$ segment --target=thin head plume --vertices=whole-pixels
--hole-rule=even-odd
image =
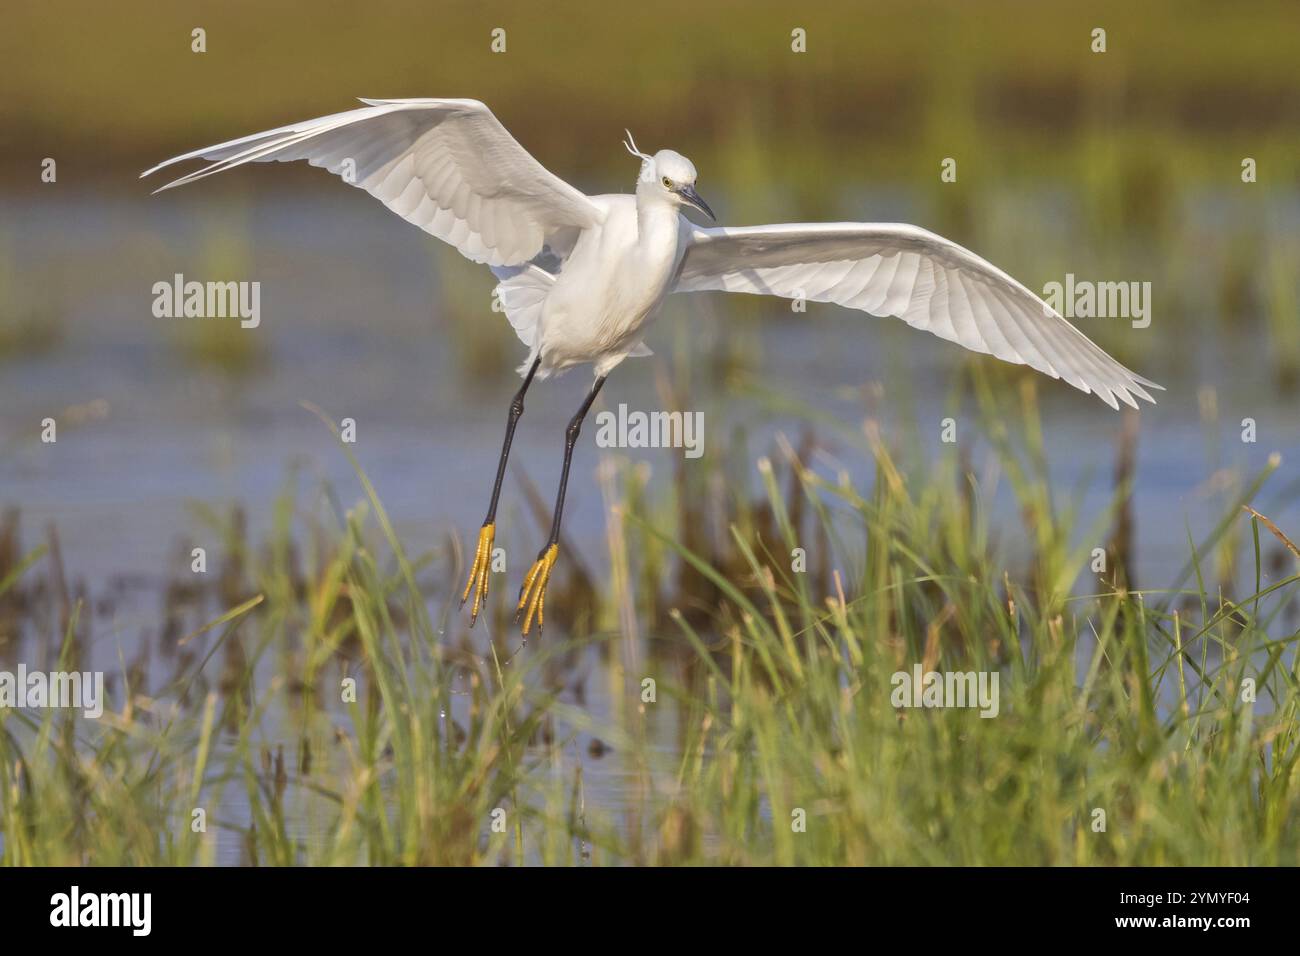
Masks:
[[[623,144],[629,153],[644,160],[648,161],[653,158],[640,151],[637,147],[630,131],[625,129],[626,138]]]
[[[638,149],[630,131],[625,129],[626,138],[623,144],[630,154],[642,160],[641,166],[638,177],[639,181],[650,182],[653,178],[653,158]]]

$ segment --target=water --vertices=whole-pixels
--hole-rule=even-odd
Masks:
[[[186,502],[240,501],[252,511],[254,529],[294,460],[337,488],[344,503],[361,496],[350,467],[304,401],[358,422],[357,453],[415,552],[451,528],[464,533],[478,526],[522,347],[499,316],[483,309],[502,345],[497,375],[469,374],[439,319],[438,272],[451,283],[473,277],[475,268],[360,196],[323,189],[304,199],[248,202],[231,210],[196,202],[83,199],[73,204],[10,200],[2,226],[19,308],[55,311],[62,342],[52,350],[13,358],[3,364],[4,414],[0,422],[0,503],[21,505],[31,530],[58,523],[70,572],[93,579],[113,572],[160,573],[175,537],[192,525]],[[1214,454],[1253,473],[1272,452],[1300,449],[1300,417],[1263,374],[1253,336],[1199,337],[1188,360],[1143,363],[1142,372],[1170,388],[1156,408],[1144,408],[1136,487],[1141,561],[1154,576],[1184,553],[1183,535],[1164,531],[1201,520],[1208,455],[1195,394],[1203,384],[1216,387],[1223,423]],[[725,296],[678,297],[648,341],[664,360],[682,341],[716,350],[741,337],[756,351],[765,386],[856,422],[863,413],[843,392],[875,379],[909,386],[921,423],[938,423],[961,355],[957,348],[894,323],[820,305],[795,318],[777,301],[730,322]],[[248,231],[247,276],[262,281],[263,326],[247,332],[264,352],[261,370],[241,377],[183,359],[179,324],[219,320],[154,318],[151,285],[176,273],[205,279],[205,227],[213,221]],[[1083,474],[1096,475],[1094,505],[1106,498],[1118,418],[1093,399],[1043,380],[1044,434],[1054,475],[1068,488]],[[513,454],[548,494],[558,473],[561,431],[590,381],[586,371],[577,371],[533,390]],[[697,379],[696,401],[708,410],[706,441],[718,442],[739,422],[761,438],[793,425],[749,402],[731,400],[721,383]],[[603,528],[593,483],[594,429],[587,427],[575,472],[568,528],[581,539]],[[652,360],[629,361],[617,372],[603,396],[607,407],[656,408]],[[107,417],[76,429],[64,424],[56,445],[35,442],[41,419],[96,400],[108,403]],[[1238,420],[1248,415],[1258,421],[1259,443],[1242,444]],[[1162,316],[1154,334],[1177,337],[1177,316]],[[635,454],[667,471],[665,453]]]

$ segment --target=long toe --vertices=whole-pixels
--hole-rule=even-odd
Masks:
[[[545,593],[551,573],[558,556],[558,545],[550,544],[540,553],[528,572],[521,587],[515,617],[517,623],[523,615],[522,630],[523,636],[527,637],[535,615],[539,634],[543,630]]]
[[[495,526],[493,522],[487,522],[481,528],[474,558],[466,585],[462,594],[461,607],[463,608],[471,593],[473,597],[470,626],[474,626],[481,608],[485,607],[488,592],[492,550],[494,540]]]

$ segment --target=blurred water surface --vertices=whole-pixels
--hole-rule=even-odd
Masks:
[[[358,194],[322,189],[318,197],[248,204],[235,212],[198,201],[80,201],[66,208],[35,201],[8,202],[4,218],[12,309],[28,309],[56,328],[57,342],[3,360],[4,416],[0,426],[0,503],[21,507],[29,531],[58,524],[72,575],[164,574],[178,537],[194,528],[187,502],[238,503],[249,509],[254,540],[266,508],[296,463],[311,482],[330,484],[347,505],[361,494],[349,464],[304,401],[357,422],[356,452],[415,553],[451,529],[466,534],[480,522],[523,347],[490,304],[491,278]],[[934,427],[921,441],[935,443],[966,353],[898,322],[819,305],[796,315],[779,299],[678,295],[648,338],[656,357],[626,362],[611,379],[598,408],[659,409],[654,366],[695,354],[693,403],[705,413],[705,454],[720,453],[734,427],[748,428],[756,452],[778,431],[797,434],[799,419],[737,394],[714,371],[740,362],[771,391],[856,424],[865,416],[861,387],[882,381],[890,398],[874,409],[887,430]],[[1219,464],[1255,472],[1275,450],[1292,459],[1300,441],[1294,397],[1279,390],[1260,351],[1261,322],[1247,318],[1244,334],[1173,311],[1157,286],[1151,329],[1129,330],[1117,319],[1078,320],[1085,332],[1122,345],[1150,336],[1157,343],[1123,359],[1169,389],[1142,412],[1135,490],[1141,577],[1154,582],[1186,552],[1185,521],[1195,530],[1211,519],[1206,481]],[[1095,399],[1043,379],[1044,438],[1054,476],[1066,490],[1089,478],[1087,508],[1106,505],[1120,418]],[[585,368],[533,388],[512,457],[549,497],[559,469],[562,430],[591,380]],[[180,273],[188,279],[248,278],[262,282],[260,328],[239,330],[237,319],[155,318],[152,285]],[[566,521],[574,537],[595,544],[605,522],[592,474],[600,454],[590,423],[582,437]],[[106,413],[78,425],[64,421],[55,445],[38,441],[40,421],[97,401]],[[1035,289],[1057,275],[981,250]],[[249,358],[208,347],[197,328],[221,324],[221,341],[248,342]],[[617,451],[668,474],[676,451]],[[213,223],[238,223],[238,252],[226,254],[211,236]],[[870,484],[871,462],[844,445],[844,461],[860,485]],[[1220,424],[1208,437],[1198,392],[1214,390]],[[465,326],[488,350],[475,365],[466,360]],[[1240,420],[1256,420],[1258,442],[1242,443]],[[1146,264],[1134,263],[1133,276],[1152,274]],[[1283,489],[1289,460],[1272,484]],[[506,507],[520,495],[511,483]]]

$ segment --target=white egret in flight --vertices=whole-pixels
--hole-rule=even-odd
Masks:
[[[519,370],[524,382],[512,400],[495,481],[461,604],[472,594],[471,627],[487,595],[495,516],[512,439],[531,381],[582,363],[594,365],[595,383],[566,428],[562,469],[549,538],[524,578],[515,613],[526,636],[534,616],[542,629],[546,588],[557,557],[561,519],[571,459],[582,421],[610,372],[626,358],[651,354],[642,341],[668,293],[715,290],[800,297],[896,318],[969,349],[1032,368],[1096,395],[1116,410],[1120,401],[1136,408],[1135,396],[1154,401],[1144,387],[1161,388],[1118,363],[1023,285],[971,251],[914,225],[887,223],[809,223],[701,228],[681,215],[686,206],[716,218],[696,190],[697,168],[673,149],[641,154],[629,134],[624,146],[641,161],[634,194],[587,196],[549,172],[516,141],[482,102],[468,99],[362,100],[364,107],[264,132],[174,157],[142,175],[194,158],[211,163],[161,188],[179,186],[249,162],[306,160],[369,192],[399,215],[493,270],[500,281],[496,293],[514,330],[530,352]]]

